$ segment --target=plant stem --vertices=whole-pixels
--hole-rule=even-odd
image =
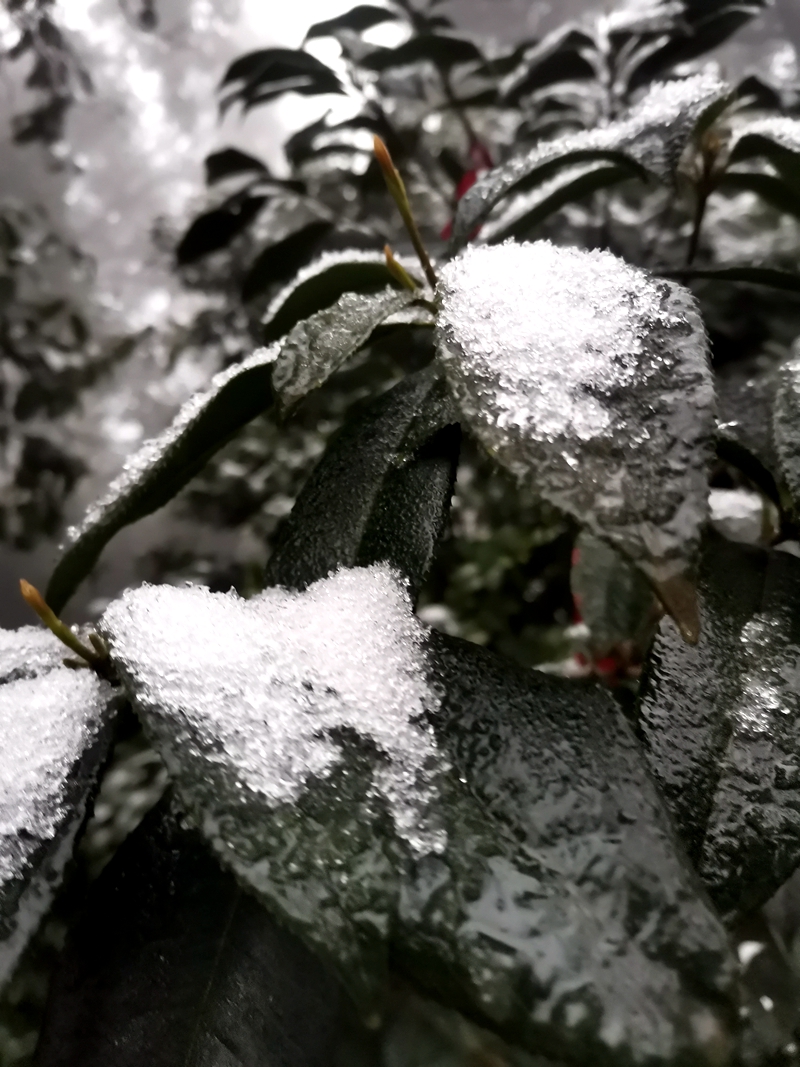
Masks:
[[[413,246],[429,284],[435,289],[437,283],[437,279],[414,218],[402,178],[394,165],[387,147],[381,138],[376,135],[374,139],[374,151],[390,193],[397,205]]]
[[[68,648],[88,664],[95,667],[107,659],[107,652],[100,638],[95,635],[91,635],[93,649],[86,646],[71,629],[59,619],[45,601],[37,589],[22,578],[20,584],[20,590],[23,597],[47,628]]]
[[[405,288],[410,291],[415,292],[419,287],[419,283],[405,269],[397,260],[394,255],[390,247],[387,243],[384,247],[384,253],[386,260],[387,267],[394,278]]]
[[[687,253],[686,266],[691,266],[695,258],[698,249],[701,230],[710,191],[701,186],[697,190],[697,198],[695,208],[693,224],[693,228]]]

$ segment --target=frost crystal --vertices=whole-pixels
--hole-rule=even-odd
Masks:
[[[87,797],[107,748],[111,688],[88,670],[69,670],[62,665],[63,646],[50,633],[27,626],[16,632],[0,631],[0,733],[4,741],[0,753],[0,984],[8,977],[28,939],[51,900],[72,847],[73,838],[83,818]]]
[[[441,313],[438,328],[439,354],[463,416],[490,451],[519,477],[534,481],[541,495],[622,551],[658,583],[682,571],[695,548],[707,511],[707,466],[714,427],[714,399],[703,324],[690,293],[669,281],[657,280],[608,253],[558,248],[547,242],[470,249],[440,270]]]
[[[655,84],[624,118],[607,126],[581,132],[538,145],[526,155],[514,158],[480,178],[460,201],[454,226],[453,245],[460,248],[475,227],[503,197],[543,166],[575,152],[595,150],[625,153],[663,181],[670,180],[685,146],[697,123],[707,108],[728,94],[729,88],[713,74],[703,73],[686,79]]]
[[[436,705],[425,680],[420,648],[424,630],[412,613],[405,589],[387,566],[362,569],[343,570],[297,594],[273,588],[248,601],[198,588],[143,587],[110,606],[103,620],[114,659],[131,680],[139,710],[163,742],[165,759],[180,781],[186,781],[186,768],[196,748],[200,780],[206,777],[208,752],[213,750],[218,779],[213,785],[219,818],[244,795],[259,798],[267,809],[298,802],[314,779],[326,779],[343,762],[345,741],[377,751],[371,790],[388,806],[396,832],[415,853],[440,852],[445,843],[441,830],[428,817],[438,759],[432,733],[420,718]],[[189,794],[200,782],[189,783]]]

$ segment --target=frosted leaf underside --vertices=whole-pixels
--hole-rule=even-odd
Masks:
[[[0,890],[0,985],[6,980],[51,901],[71,852],[75,834],[85,814],[87,800],[109,741],[111,687],[88,670],[72,670],[63,666],[64,647],[53,635],[31,626],[15,631],[0,631]]]
[[[707,514],[707,470],[714,428],[714,398],[704,326],[692,296],[675,283],[655,279],[606,252],[590,252],[538,243],[470,249],[441,270],[438,351],[462,415],[490,452],[520,478],[534,483],[541,495],[622,552],[658,583],[684,571],[694,552]]]

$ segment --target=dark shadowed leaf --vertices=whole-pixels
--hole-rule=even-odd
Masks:
[[[186,265],[194,262],[206,255],[225,247],[253,221],[268,198],[264,196],[248,196],[227,207],[222,207],[201,215],[193,221],[179,243],[176,252],[177,262],[181,265]]]
[[[728,171],[721,179],[718,187],[721,191],[740,192],[752,192],[778,211],[800,218],[800,188],[796,189],[788,185],[780,178],[765,174]]]
[[[724,1061],[735,1011],[728,998],[737,971],[721,925],[694,888],[693,875],[675,848],[668,820],[624,716],[606,693],[524,671],[473,645],[426,633],[413,616],[404,588],[384,565],[339,571],[297,593],[275,588],[247,601],[197,588],[148,587],[125,594],[103,617],[113,656],[189,807],[222,859],[318,952],[332,960],[364,1010],[381,998],[388,954],[440,999],[463,1004],[491,1027],[533,1051],[573,1062],[710,1066]]]
[[[71,854],[74,840],[86,814],[87,805],[109,745],[114,704],[114,688],[88,669],[74,670],[64,667],[65,646],[44,628],[25,627],[15,631],[0,630],[0,878],[0,987],[10,976],[19,957],[51,903]]]
[[[800,673],[800,618],[795,607],[800,596],[800,560],[786,552],[762,550],[709,536],[701,570],[702,635],[696,647],[686,647],[668,621],[663,622],[652,652],[638,710],[652,774],[658,779],[686,846],[717,906],[728,915],[748,911],[766,901],[800,863],[800,830],[796,814],[800,796]]]
[[[689,583],[673,584],[691,566],[707,514],[707,469],[713,453],[714,397],[705,330],[697,306],[688,291],[650,275],[605,252],[563,248],[541,241],[468,249],[439,271],[437,349],[463,419],[493,456],[541,496],[621,552],[650,578],[666,608],[682,619],[687,639],[694,633]]]
[[[440,69],[448,69],[459,64],[481,61],[484,57],[477,46],[469,40],[448,36],[429,34],[421,34],[412,37],[409,41],[394,48],[382,48],[374,51],[362,59],[362,66],[375,71],[383,71],[424,61],[430,62]]]
[[[452,247],[455,251],[464,244],[477,225],[483,222],[494,206],[515,189],[541,181],[552,174],[553,168],[573,163],[607,159],[614,163],[622,156],[662,181],[671,182],[682,152],[704,114],[729,92],[727,88],[715,75],[703,74],[679,81],[653,85],[641,100],[622,118],[605,126],[568,135],[538,145],[524,155],[513,158],[481,177],[466,193],[459,202],[453,229]]]
[[[790,292],[800,292],[800,274],[776,268],[746,265],[723,266],[699,268],[692,267],[663,272],[665,277],[673,277],[683,281],[689,281],[693,279],[705,279],[733,283],[738,283],[763,286]]]
[[[389,9],[366,4],[360,4],[340,16],[313,24],[306,34],[306,39],[328,36],[334,36],[343,30],[361,33],[377,25],[398,19],[396,13]]]
[[[389,271],[384,254],[348,249],[338,252],[327,252],[300,272],[272,301],[263,318],[263,338],[266,343],[281,338],[302,320],[332,305],[345,293],[374,293],[398,284]]]
[[[641,177],[641,169],[629,163],[625,165],[597,166],[576,177],[570,177],[575,173],[571,169],[553,181],[559,186],[552,192],[547,192],[551,187],[548,182],[541,191],[546,193],[531,208],[521,208],[513,204],[513,220],[502,216],[485,236],[489,243],[497,243],[509,238],[524,239],[531,236],[533,230],[548,218],[567,204],[577,203],[602,189],[610,188],[634,177]]]
[[[516,79],[503,93],[503,102],[509,106],[518,106],[523,97],[555,83],[595,78],[598,74],[591,62],[577,49],[572,48],[558,51],[531,65],[523,76]]]
[[[318,248],[320,241],[333,229],[333,224],[326,220],[317,220],[307,224],[281,240],[269,245],[258,255],[249,268],[242,285],[242,299],[247,301],[259,295],[276,283],[289,281],[309,260]]]
[[[262,161],[236,148],[226,148],[208,155],[204,161],[206,181],[209,185],[233,175],[251,172],[259,174],[268,174],[268,169]]]
[[[331,442],[281,528],[264,576],[267,584],[299,590],[342,567],[389,561],[409,580],[413,596],[419,589],[446,521],[459,450],[460,434],[443,384],[430,369],[411,375],[371,404],[359,418],[348,423]]]
[[[675,66],[703,55],[722,44],[763,10],[764,4],[761,0],[733,0],[733,2],[714,5],[714,11],[709,3],[704,7],[700,3],[696,17],[688,10],[689,20],[688,32],[672,37],[659,49],[642,62],[632,74],[629,84],[631,90],[648,84],[653,78],[661,76]]]
[[[304,95],[314,95],[327,93],[345,93],[344,88],[335,73],[318,59],[305,51],[280,48],[268,48],[249,53],[236,59],[228,69],[220,86],[223,95],[220,102],[220,109],[224,112],[235,102],[240,102],[245,110],[267,102],[287,92],[294,92]]]
[[[415,294],[407,290],[401,291],[387,287],[382,292],[367,294],[346,291],[334,304],[303,319],[280,341],[279,352],[273,370],[272,383],[279,406],[284,411],[298,402],[310,391],[318,387],[368,341],[378,327],[388,319],[414,302]]]
[[[344,999],[340,986],[299,940],[278,925],[261,905],[241,890],[232,875],[223,872],[197,832],[187,829],[166,799],[152,812],[125,843],[90,892],[84,916],[73,931],[51,987],[46,1016],[35,1060],[37,1067],[180,1067],[330,1067],[330,1056],[341,1035]]]
[[[778,464],[773,431],[773,413],[778,382],[777,361],[764,353],[754,358],[730,362],[715,370],[715,385],[718,407],[717,451],[722,458],[738,467],[771,499],[777,503],[779,498],[776,482]]]
[[[729,146],[731,163],[763,157],[772,164],[787,184],[797,190],[800,186],[800,121],[784,116],[774,115],[739,122],[734,128]]]
[[[160,436],[147,442],[128,460],[120,477],[113,482],[104,497],[90,508],[79,526],[68,531],[69,546],[57,564],[49,582],[46,599],[58,614],[94,565],[105,545],[122,528],[162,507],[201,470],[210,457],[240,428],[271,405],[273,399],[271,375],[275,352],[263,348],[248,360],[217,375],[207,391],[196,395],[182,408],[169,428]]]

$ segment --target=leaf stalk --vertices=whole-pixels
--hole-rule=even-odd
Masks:
[[[433,289],[438,284],[436,275],[418,229],[401,175],[396,168],[386,145],[377,134],[374,138],[374,152],[383,174],[387,187],[399,210],[405,226],[428,282]]]

